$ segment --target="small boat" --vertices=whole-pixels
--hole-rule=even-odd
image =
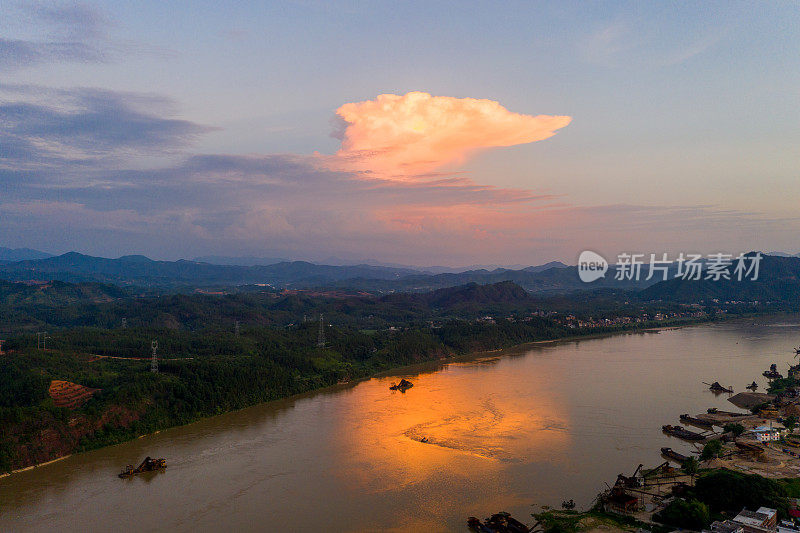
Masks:
[[[510,514],[506,512],[500,512],[486,519],[484,525],[491,531],[495,531],[505,533],[529,533],[530,529],[526,525],[510,516]]]
[[[692,424],[692,425],[706,429],[712,429],[713,423],[709,421],[690,416],[689,414],[683,414],[678,418],[685,423]]]
[[[166,460],[163,458],[153,459],[148,456],[144,460],[136,469],[132,465],[128,465],[118,476],[121,478],[128,478],[138,474],[166,469]]]
[[[394,383],[390,386],[390,390],[398,390],[404,392],[409,388],[413,387],[413,383],[405,379],[401,379],[400,383]]]
[[[698,433],[687,430],[681,426],[662,425],[662,431],[667,434],[684,440],[695,441],[699,441],[706,440],[706,437]]]
[[[758,385],[754,380],[751,384],[746,387],[748,389],[752,391],[754,391],[758,389]]]

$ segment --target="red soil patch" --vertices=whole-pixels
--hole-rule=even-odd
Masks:
[[[95,393],[101,389],[94,389],[66,381],[56,380],[52,380],[48,392],[56,406],[74,409],[84,404]]]

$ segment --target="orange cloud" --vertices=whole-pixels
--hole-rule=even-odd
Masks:
[[[510,112],[496,101],[482,99],[435,96],[421,92],[411,92],[404,95],[384,94],[373,100],[342,105],[335,113],[343,120],[342,145],[336,156],[351,170],[369,172],[381,178],[408,179],[433,172],[446,165],[462,163],[469,154],[481,149],[531,143],[549,138],[572,120],[570,116],[527,115]]]

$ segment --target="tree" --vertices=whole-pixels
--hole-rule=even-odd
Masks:
[[[653,516],[653,518],[665,524],[676,527],[689,529],[700,530],[708,526],[711,520],[710,515],[710,511],[707,505],[697,500],[689,500],[677,499],[673,501],[659,513]]]
[[[755,474],[744,474],[723,469],[718,469],[702,475],[698,477],[693,493],[695,497],[708,505],[713,512],[738,513],[742,508],[755,509],[764,506],[777,509],[782,516],[786,516],[787,511],[786,490],[778,481],[761,477]]]
[[[694,478],[697,473],[699,469],[699,461],[694,457],[690,457],[683,463],[682,467],[685,472],[691,476],[692,482],[694,482]]]
[[[718,457],[722,450],[722,444],[717,438],[706,443],[704,447],[700,456],[702,460],[708,460],[713,458]]]
[[[737,423],[728,423],[722,428],[725,433],[731,432],[736,437],[740,436],[745,430],[744,425]]]
[[[790,431],[788,432],[793,433],[794,429],[797,425],[798,421],[798,418],[794,415],[790,415],[784,418],[783,425]]]

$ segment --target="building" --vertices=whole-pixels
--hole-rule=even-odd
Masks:
[[[790,517],[796,518],[800,518],[800,499],[796,498],[787,498],[788,506],[788,513]]]
[[[767,426],[759,426],[747,432],[747,434],[751,435],[759,442],[764,442],[777,441],[781,438],[783,431],[775,428],[771,428]]]
[[[723,522],[719,521],[712,522],[710,530],[704,530],[703,533],[708,533],[709,531],[712,533],[745,533],[742,525],[729,520]]]
[[[777,510],[769,508],[762,507],[755,511],[751,511],[744,509],[735,517],[731,520],[719,521],[712,523],[710,531],[713,533],[785,533],[783,527],[779,528],[777,522]]]
[[[744,509],[731,521],[742,525],[744,533],[753,533],[774,532],[777,528],[777,510],[765,507],[761,507],[755,512]]]

